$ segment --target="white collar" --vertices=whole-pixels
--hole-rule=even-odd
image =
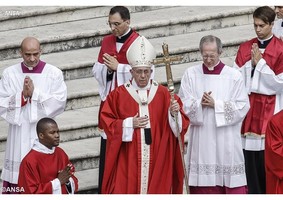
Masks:
[[[270,40],[273,36],[273,33],[269,38],[262,40],[258,38],[258,41],[262,44],[266,41]]]
[[[148,86],[143,87],[145,88],[140,88],[137,84],[133,78],[132,80],[132,86],[137,90],[149,90],[151,86],[151,78],[149,81],[147,85]]]
[[[47,148],[46,146],[41,143],[40,143],[38,139],[36,139],[33,145],[33,148],[32,149],[41,153],[49,154],[53,154],[55,150],[55,147],[52,147],[52,149]]]

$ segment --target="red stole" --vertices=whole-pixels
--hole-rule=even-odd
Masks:
[[[249,94],[250,104],[250,109],[245,118],[243,122],[242,127],[241,134],[250,134],[264,136],[266,131],[267,123],[270,118],[274,113],[276,97],[275,95],[266,95],[254,93]],[[283,72],[283,48],[282,41],[275,37],[273,37],[262,55],[263,59],[265,60],[267,64],[274,72],[277,75]],[[237,56],[235,61],[240,68],[244,66],[251,58],[251,49],[253,43],[257,43],[258,39],[254,38],[241,44],[238,51]]]
[[[120,63],[124,64],[128,64],[127,58],[126,57],[126,53],[129,47],[132,43],[139,35],[137,32],[133,31],[133,32],[129,37],[124,43],[119,52],[117,52],[116,43],[116,36],[112,35],[105,36],[102,42],[101,47],[98,58],[98,62],[103,63],[104,63],[103,58],[103,54],[106,53],[107,53],[112,56],[116,56],[117,61]]]

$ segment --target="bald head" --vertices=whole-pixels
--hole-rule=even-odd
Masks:
[[[41,52],[40,42],[36,38],[32,37],[26,37],[22,42],[20,51],[21,55],[24,60],[24,64],[28,67],[35,67],[39,63]]]
[[[21,46],[21,51],[24,51],[22,50],[28,47],[32,47],[31,46],[34,48],[40,49],[40,44],[39,40],[34,37],[27,37],[22,41]]]

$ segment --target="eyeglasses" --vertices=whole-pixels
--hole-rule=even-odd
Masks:
[[[146,75],[150,74],[151,70],[151,69],[142,70],[140,69],[138,70],[133,70],[136,74],[141,75],[144,73]]]
[[[125,21],[121,22],[107,22],[107,25],[111,27],[113,26],[117,27],[121,25],[121,24],[125,22]]]
[[[202,58],[206,60],[209,58],[212,60],[216,59],[218,55],[202,55]]]

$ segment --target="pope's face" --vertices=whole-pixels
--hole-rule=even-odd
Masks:
[[[132,67],[131,73],[133,78],[139,87],[142,88],[146,87],[150,79],[152,71],[150,67],[134,67],[133,69]]]

